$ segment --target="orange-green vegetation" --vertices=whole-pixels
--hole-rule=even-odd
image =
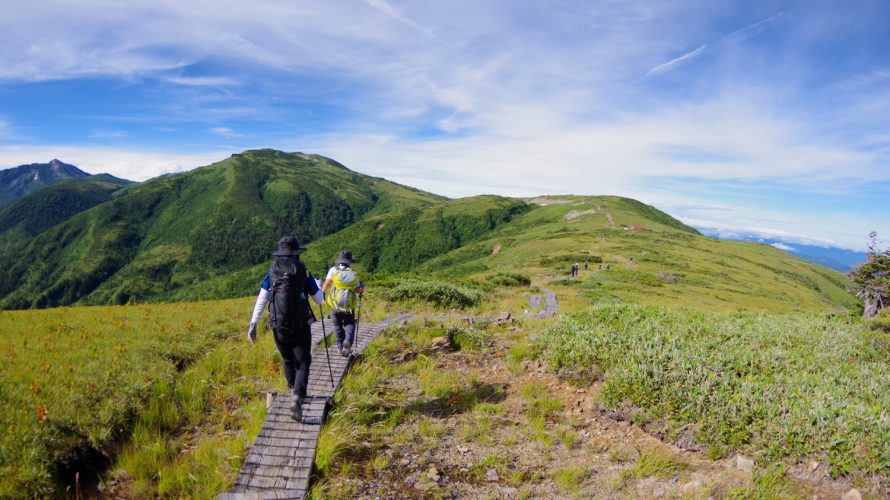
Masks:
[[[0,497],[59,495],[64,485],[72,484],[75,478],[66,476],[71,471],[100,466],[132,432],[134,421],[162,432],[206,419],[202,413],[212,408],[217,399],[253,397],[265,373],[276,371],[269,348],[233,352],[232,344],[240,341],[251,301],[241,299],[232,301],[107,307],[60,308],[37,311],[0,312],[0,352],[4,358],[0,370],[0,424],[5,432],[0,449]],[[199,379],[186,375],[197,366],[204,366]],[[232,413],[221,420],[232,419],[241,418]],[[137,426],[137,439],[144,428]]]

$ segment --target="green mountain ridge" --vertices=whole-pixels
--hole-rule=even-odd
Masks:
[[[0,248],[15,247],[78,213],[110,200],[123,188],[135,183],[104,174],[82,177],[64,180],[42,189],[33,192],[0,209]]]
[[[268,263],[275,241],[283,234],[292,233],[309,248],[303,256],[310,270],[322,275],[341,248],[353,249],[360,272],[403,273],[457,280],[484,280],[494,273],[519,271],[541,277],[545,286],[579,287],[585,300],[594,303],[615,301],[658,302],[732,310],[792,311],[796,310],[841,312],[859,303],[846,289],[846,278],[841,274],[804,261],[766,245],[718,240],[706,237],[658,209],[631,199],[611,196],[554,196],[524,199],[487,195],[452,200],[353,171],[333,160],[316,155],[255,149],[186,173],[165,176],[116,191],[114,198],[76,215],[19,245],[15,253],[0,253],[0,308],[25,308],[64,305],[228,298],[252,294]],[[570,264],[586,260],[596,266],[575,279],[567,279]]]
[[[0,255],[0,308],[46,307],[71,304],[122,303],[133,299],[158,301],[184,286],[266,261],[276,238],[285,233],[292,233],[305,242],[338,231],[375,210],[422,206],[444,198],[353,172],[338,164],[317,155],[290,154],[268,150],[246,152],[189,172],[158,178],[130,187],[115,198],[83,212],[31,239],[18,253]]]
[[[54,159],[48,163],[42,164],[36,163],[0,170],[0,209],[31,193],[65,180],[87,177],[91,175],[72,165]]]

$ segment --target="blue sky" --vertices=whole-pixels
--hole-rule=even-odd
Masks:
[[[547,194],[612,194],[638,198],[696,226],[805,243],[864,249],[870,230],[890,241],[890,22],[890,3],[882,0],[847,2],[797,1],[466,1],[430,2],[389,0],[295,1],[83,1],[4,0],[0,26],[0,169],[58,158],[92,173],[105,172],[135,180],[209,164],[245,149],[265,147],[327,155],[355,170],[454,197],[486,193],[520,196]]]

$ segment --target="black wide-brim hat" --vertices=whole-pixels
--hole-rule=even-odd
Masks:
[[[337,264],[350,264],[354,262],[351,250],[340,250],[338,259],[334,262]]]
[[[294,256],[299,254],[306,250],[306,249],[300,246],[299,242],[294,236],[287,235],[278,240],[278,249],[271,254],[274,256]]]

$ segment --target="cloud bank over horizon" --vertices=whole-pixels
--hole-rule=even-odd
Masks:
[[[890,45],[890,5],[878,0],[859,2],[854,8],[789,1],[715,3],[690,0],[661,5],[643,1],[549,2],[458,1],[436,4],[390,0],[338,3],[257,1],[249,4],[188,1],[173,4],[137,0],[123,4],[97,0],[78,2],[10,0],[0,33],[0,169],[54,158],[137,181],[208,164],[245,149],[266,147],[327,155],[356,170],[453,197],[489,193],[516,196],[547,194],[613,194],[636,198],[681,217],[741,228],[750,227],[795,234],[849,248],[864,248],[869,230],[890,236],[890,55],[883,48]]]

